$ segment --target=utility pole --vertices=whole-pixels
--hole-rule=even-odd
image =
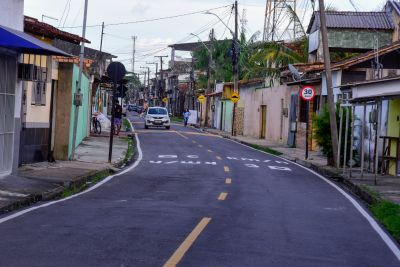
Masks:
[[[163,58],[168,58],[168,56],[155,56],[155,57],[160,59],[160,78],[161,82],[159,87],[157,82],[157,93],[159,98],[162,98],[164,95],[164,90],[163,86],[164,82],[163,75]]]
[[[158,71],[158,63],[156,62],[146,62],[146,64],[156,65],[154,66],[156,66],[155,75],[155,82],[156,82],[154,90],[154,96],[156,96],[156,91],[155,93],[158,83],[157,75]],[[154,102],[156,101],[152,101]],[[154,104],[156,103],[152,103]]]
[[[236,0],[234,5],[235,13],[235,25],[234,38],[233,43],[234,41],[234,45],[233,54],[234,52],[233,59],[233,71],[234,73],[233,77],[234,83],[234,91],[235,93],[239,93],[239,64],[238,66],[239,60],[239,50],[240,48],[238,38],[238,4]],[[232,136],[236,136],[235,126],[236,112],[236,108],[237,104],[235,102],[234,104],[232,118],[232,133],[231,131]]]
[[[103,40],[104,34],[104,30],[105,26],[103,21],[102,23],[102,28],[101,35],[100,50],[99,48],[100,54],[102,52]]]
[[[212,70],[211,66],[213,63],[213,54],[212,56],[213,50],[214,31],[214,29],[213,27],[210,33],[210,41],[211,45],[209,51],[208,49],[209,57],[208,67],[207,78],[207,94],[211,93],[211,70]],[[203,126],[207,127],[208,125],[208,106],[210,106],[209,100],[206,96],[206,101],[205,110],[206,108],[205,115],[205,125]]]
[[[139,67],[143,69],[147,69],[147,89],[146,91],[148,91],[145,93],[149,94],[150,88],[150,68],[148,67]],[[145,73],[145,81],[146,79],[146,71]]]
[[[135,58],[136,48],[135,50],[137,36],[132,36],[133,44],[132,62],[132,73],[134,77],[134,75],[135,71],[134,73]]]
[[[334,101],[332,81],[332,77],[330,56],[329,49],[327,33],[326,20],[325,8],[324,4],[324,0],[319,0],[319,3],[321,27],[322,42],[323,46],[324,61],[327,85],[327,91],[328,97],[327,97],[330,122],[332,144],[332,148],[334,164],[339,169],[340,160],[338,157],[338,135],[336,117],[336,113]]]
[[[71,158],[75,160],[75,149],[76,143],[77,129],[78,123],[79,107],[82,103],[81,89],[82,83],[83,68],[84,60],[85,42],[86,30],[87,16],[88,4],[88,0],[85,0],[84,13],[83,23],[82,36],[81,46],[80,53],[80,61],[79,70],[78,85],[76,89],[77,92],[74,95],[74,103],[75,107],[74,118],[73,137],[72,142],[72,151]]]

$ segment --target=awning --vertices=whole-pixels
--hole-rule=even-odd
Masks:
[[[23,32],[6,27],[0,25],[0,47],[10,49],[22,53],[41,55],[58,55],[65,56],[69,57],[70,55],[48,44],[37,39],[30,35]]]
[[[350,102],[353,103],[375,102],[377,101],[384,100],[396,99],[400,98],[400,91],[399,93],[395,93],[391,92],[392,93],[386,93],[376,94],[369,96],[359,97],[350,99]]]

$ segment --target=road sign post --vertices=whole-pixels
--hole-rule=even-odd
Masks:
[[[121,90],[122,88],[122,81],[126,73],[126,70],[123,64],[119,62],[113,62],[108,66],[107,70],[107,74],[111,79],[113,82],[113,89],[111,117],[111,128],[109,145],[109,149],[108,162],[111,163],[112,159],[112,155],[113,139],[115,124],[114,125],[115,113],[116,96],[117,92],[117,84],[121,82]]]
[[[300,96],[302,99],[302,100],[306,101],[307,105],[306,122],[306,141],[305,158],[307,161],[309,154],[309,147],[308,149],[309,144],[308,140],[309,134],[309,119],[310,105],[310,101],[312,101],[314,99],[315,95],[315,88],[312,86],[302,86],[300,90]]]

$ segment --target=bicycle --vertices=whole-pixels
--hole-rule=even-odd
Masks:
[[[101,134],[101,125],[100,120],[99,122],[96,116],[93,116],[92,121],[93,132],[97,134]]]

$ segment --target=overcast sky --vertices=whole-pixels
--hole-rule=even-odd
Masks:
[[[131,69],[132,47],[132,41],[131,36],[137,36],[135,73],[140,71],[139,66],[147,66],[154,70],[153,65],[146,65],[146,62],[155,62],[154,55],[170,55],[169,49],[164,49],[170,44],[182,42],[192,42],[197,41],[196,37],[190,36],[190,33],[198,33],[202,40],[207,40],[210,29],[214,26],[217,39],[231,36],[229,32],[225,30],[225,26],[214,16],[203,14],[196,14],[177,18],[141,23],[106,26],[102,50],[118,56],[117,60],[122,61],[129,70]],[[151,19],[182,14],[211,9],[223,19],[233,29],[233,16],[230,18],[230,7],[222,7],[231,5],[234,1],[222,0],[174,0],[170,1],[160,0],[89,0],[88,19],[88,26],[99,25],[103,22],[107,24],[120,23]],[[41,20],[43,15],[49,16],[58,19],[57,21],[45,17],[43,21],[57,27],[77,27],[75,28],[63,28],[63,30],[82,35],[81,27],[83,18],[84,0],[25,0],[25,14]],[[249,36],[263,29],[266,0],[239,0],[239,14],[243,18],[243,9],[245,9],[247,22],[246,31]],[[380,9],[386,1],[382,0],[352,0],[359,11],[374,11]],[[306,28],[312,8],[309,0],[298,0],[299,19],[303,20]],[[86,37],[92,42],[87,46],[98,49],[100,45],[101,27],[88,27]],[[334,7],[339,10],[354,11],[354,7],[350,4],[350,0],[326,0],[326,5]]]

